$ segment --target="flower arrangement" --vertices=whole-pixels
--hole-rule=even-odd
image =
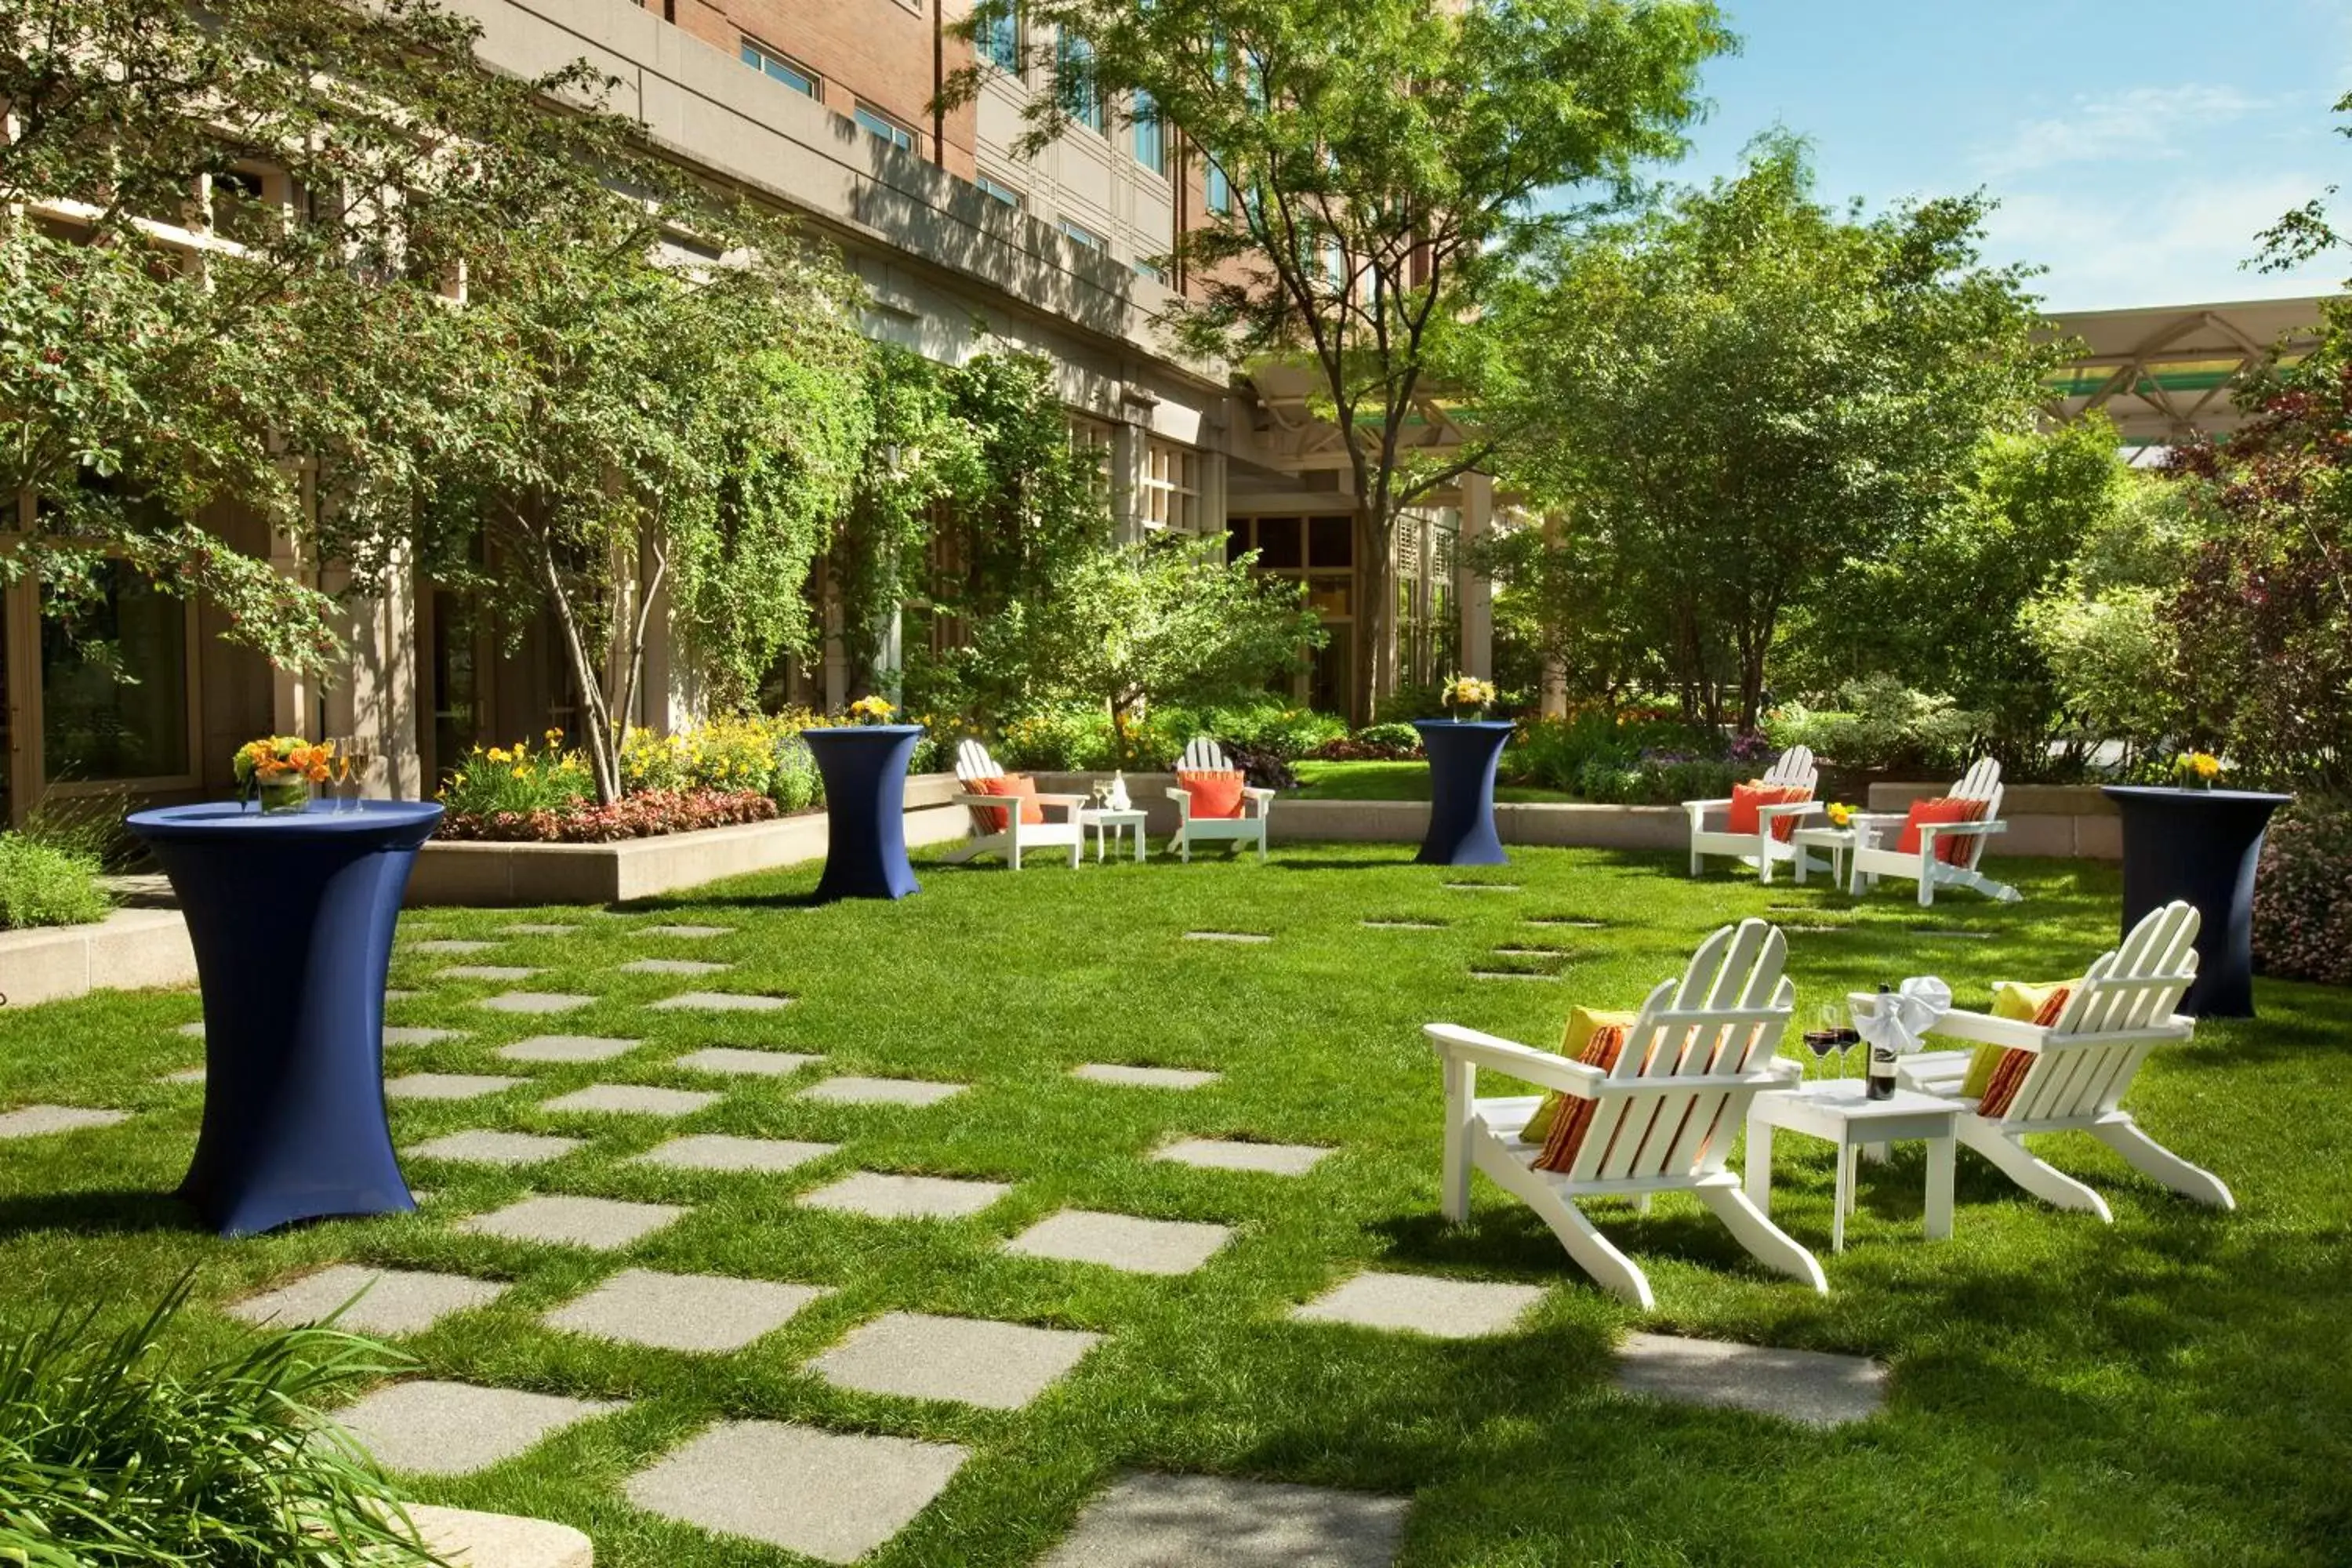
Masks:
[[[1849,803],[1832,802],[1826,805],[1825,813],[1832,826],[1841,829],[1850,826],[1858,811],[1857,807]]]
[[[325,784],[331,777],[335,751],[332,742],[311,743],[298,736],[269,736],[247,742],[233,754],[232,772],[243,799],[258,795],[261,811],[268,813],[300,811],[308,803],[312,785]]]
[[[862,726],[890,724],[898,711],[896,706],[880,695],[869,695],[852,702],[847,708],[847,715],[853,724]]]
[[[1444,706],[1457,718],[1475,719],[1483,716],[1485,710],[1496,700],[1496,689],[1491,681],[1465,675],[1456,675],[1445,683],[1442,694]]]
[[[2189,751],[2177,755],[2174,763],[2175,777],[2186,787],[2192,780],[2200,787],[2210,790],[2218,777],[2227,770],[2227,765],[2217,755],[2200,751]]]

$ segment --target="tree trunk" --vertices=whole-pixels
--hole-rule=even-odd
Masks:
[[[532,534],[532,546],[549,597],[549,607],[561,634],[563,649],[584,710],[583,736],[599,805],[612,805],[621,795],[614,735],[600,671],[589,655],[551,548],[542,537]]]
[[[1374,508],[1360,505],[1355,513],[1356,573],[1360,599],[1355,607],[1355,689],[1349,704],[1356,723],[1370,722],[1381,716],[1381,707],[1397,689],[1397,648],[1392,550],[1388,528]]]

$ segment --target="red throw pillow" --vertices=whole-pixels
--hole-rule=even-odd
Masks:
[[[1897,853],[1915,854],[1919,850],[1921,824],[1953,824],[1976,822],[1982,818],[1987,803],[1983,800],[1955,797],[1937,797],[1914,801],[1908,808],[1905,826],[1896,845]],[[1937,858],[1948,864],[1967,865],[1974,850],[1973,836],[1937,835],[1936,848]]]
[[[1010,774],[972,780],[970,793],[1022,799],[1019,820],[1025,825],[1043,824],[1045,820],[1043,807],[1034,800],[1038,792],[1034,778],[1026,774]],[[1006,829],[1008,808],[974,808],[988,832],[1001,832]]]
[[[1770,785],[1757,782],[1734,784],[1729,816],[1728,831],[1734,834],[1752,834],[1759,831],[1761,820],[1759,807],[1768,805],[1801,804],[1812,800],[1812,789],[1800,785]],[[1787,816],[1775,818],[1772,831],[1776,839],[1788,842],[1797,825],[1797,817]]]
[[[1232,819],[1243,816],[1244,774],[1237,770],[1216,771],[1179,771],[1176,776],[1188,795],[1190,816],[1203,818]]]

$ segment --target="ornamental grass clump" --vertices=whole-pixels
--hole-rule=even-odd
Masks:
[[[190,1278],[184,1275],[141,1323],[111,1336],[97,1330],[95,1310],[60,1310],[41,1325],[0,1338],[0,1561],[41,1568],[285,1568],[437,1563],[418,1541],[394,1486],[323,1410],[410,1363],[383,1345],[325,1326],[281,1330],[223,1356],[182,1370],[170,1365],[161,1344],[189,1296]]]
[[[94,922],[107,918],[112,902],[100,879],[101,862],[93,855],[44,842],[17,832],[0,833],[0,930]]]

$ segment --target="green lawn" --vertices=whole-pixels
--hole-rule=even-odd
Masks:
[[[718,1417],[760,1417],[961,1442],[973,1452],[945,1494],[869,1562],[892,1567],[1034,1563],[1100,1488],[1132,1468],[1223,1472],[1411,1496],[1407,1564],[2339,1563],[2352,1557],[2351,1140],[2345,993],[2265,983],[2260,1025],[2214,1024],[2143,1073],[2132,1103],[2154,1134],[2232,1184],[2238,1213],[2204,1212],[2152,1186],[2086,1138],[2056,1141],[2051,1157],[2110,1196],[2116,1226],[2036,1204],[1963,1152],[1956,1239],[1923,1242],[1918,1152],[1871,1171],[1844,1256],[1828,1253],[1830,1150],[1792,1135],[1780,1141],[1775,1215],[1823,1261],[1827,1299],[1759,1268],[1690,1201],[1603,1220],[1652,1278],[1660,1310],[1646,1320],[1590,1285],[1528,1212],[1480,1181],[1469,1228],[1437,1218],[1439,1081],[1417,1026],[1438,1018],[1549,1043],[1571,1000],[1630,1006],[1715,923],[1754,913],[1830,929],[1790,935],[1801,1015],[1851,988],[1935,971],[1971,1000],[1995,977],[2064,977],[2113,940],[2117,879],[2107,867],[2005,861],[2026,901],[2002,908],[1958,895],[1926,912],[1897,890],[1869,900],[1675,875],[1669,858],[1516,849],[1506,892],[1456,892],[1402,847],[1304,846],[1257,862],[923,869],[923,893],[899,905],[803,906],[814,868],[749,879],[652,909],[583,914],[584,935],[513,938],[473,958],[400,956],[394,1021],[467,1029],[467,1038],[401,1051],[396,1070],[525,1073],[531,1082],[482,1101],[397,1106],[403,1144],[471,1126],[583,1134],[590,1146],[534,1172],[418,1162],[423,1213],[225,1243],[167,1198],[192,1146],[201,1091],[153,1080],[198,1060],[193,994],[118,994],[0,1014],[0,1106],[44,1100],[137,1111],[115,1128],[0,1143],[0,1313],[15,1325],[80,1300],[126,1321],[192,1264],[202,1300],[219,1304],[338,1259],[512,1279],[506,1297],[405,1342],[435,1375],[635,1403],[477,1477],[416,1484],[427,1500],[558,1517],[591,1531],[604,1568],[743,1568],[800,1560],[636,1512],[619,1482]],[[991,1412],[840,1392],[801,1368],[854,1325],[896,1309],[1090,1328],[1108,1337],[1073,1375],[1022,1412]],[[1885,1357],[1894,1370],[1885,1414],[1826,1433],[1745,1414],[1635,1403],[1608,1390],[1612,1342],[1633,1328]],[[702,1359],[564,1336],[537,1316],[627,1265],[822,1283],[837,1291],[743,1353]],[[1287,1310],[1368,1264],[1548,1288],[1517,1333],[1450,1343],[1286,1321]],[[1237,1239],[1197,1274],[1158,1279],[1003,1255],[999,1242],[1064,1205],[1235,1225]],[[689,1217],[617,1256],[540,1248],[453,1233],[449,1222],[537,1189],[693,1205]],[[792,1197],[855,1168],[997,1178],[1014,1190],[974,1219],[894,1224],[797,1208]],[[786,1175],[684,1174],[621,1163],[681,1130],[840,1142],[839,1153]],[[1240,1134],[1341,1149],[1303,1179],[1196,1170],[1138,1158],[1176,1134]],[[548,1115],[536,1103],[594,1080],[730,1089],[724,1102],[683,1120]],[[953,1079],[976,1089],[923,1110],[825,1106],[791,1097],[825,1071]],[[434,979],[445,963],[541,965],[531,988],[594,993],[593,1006],[551,1021],[472,1006],[500,984]],[[778,1044],[827,1055],[793,1079],[709,1080],[664,1064],[712,1043]],[[539,1031],[642,1037],[641,1049],[607,1064],[518,1068],[490,1048]],[[1089,1059],[1219,1068],[1223,1082],[1189,1094],[1109,1088],[1065,1076]],[[796,994],[782,1014],[696,1016],[642,1004],[710,984]],[[1558,984],[1468,979],[1495,945],[1556,945]],[[530,914],[436,910],[410,919],[404,935],[486,936]],[[732,961],[716,982],[614,970],[650,952]],[[247,1331],[208,1307],[187,1315],[181,1340],[217,1349]],[[636,929],[681,919],[739,928],[707,942],[661,942]],[[1181,941],[1191,928],[1268,931],[1265,946]],[[1364,917],[1442,921],[1438,931],[1367,930]],[[1599,931],[1526,925],[1532,915],[1599,919]]]
[[[1426,800],[1431,796],[1427,763],[1416,760],[1395,762],[1299,762],[1293,766],[1304,787],[1286,794],[1287,798],[1339,800]],[[1495,795],[1497,802],[1564,803],[1577,798],[1566,792],[1530,785],[1498,784]]]

